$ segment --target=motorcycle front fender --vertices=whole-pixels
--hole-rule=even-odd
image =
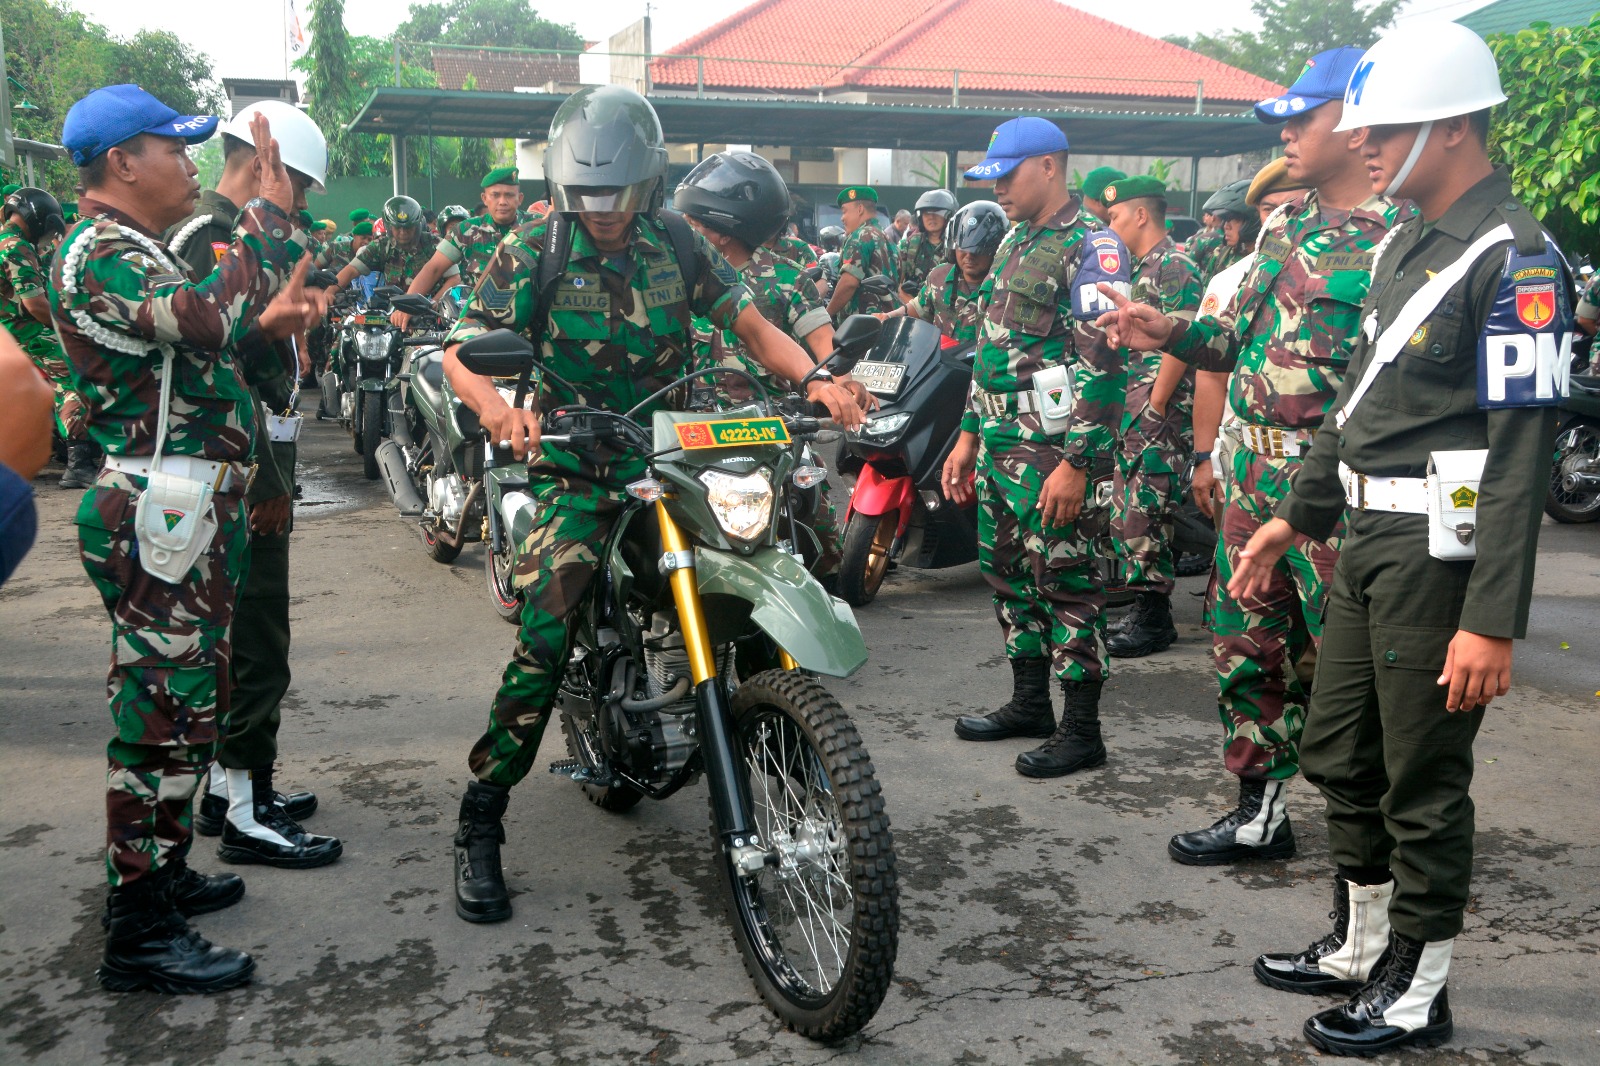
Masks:
[[[915,489],[910,477],[884,478],[871,463],[866,463],[859,474],[847,508],[846,518],[858,512],[871,517],[877,517],[899,511],[902,533],[911,515]]]
[[[704,547],[695,548],[698,586],[702,595],[728,595],[748,601],[752,606],[751,620],[793,658],[803,670],[834,677],[850,677],[866,663],[869,653],[852,611],[846,604],[831,597],[795,557],[772,548],[747,557]]]
[[[386,391],[390,388],[389,379],[369,378],[364,378],[359,381],[358,386],[359,390],[365,392],[381,392]]]

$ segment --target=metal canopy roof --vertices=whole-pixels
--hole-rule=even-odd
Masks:
[[[669,143],[766,144],[807,147],[982,150],[997,124],[1022,112],[1042,115],[1064,127],[1074,151],[1097,154],[1225,156],[1276,146],[1279,128],[1261,123],[1252,114],[1226,115],[1050,109],[1032,111],[923,105],[657,95],[651,97]],[[354,132],[402,136],[447,136],[543,139],[565,93],[458,91],[404,88],[377,88],[349,126]]]

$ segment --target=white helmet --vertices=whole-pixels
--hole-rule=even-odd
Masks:
[[[278,141],[281,158],[284,165],[310,178],[316,192],[323,193],[327,167],[327,146],[325,137],[317,125],[300,109],[281,100],[261,100],[239,111],[223,128],[223,132],[249,144],[254,143],[249,124],[254,115],[261,114],[268,118],[272,137]]]
[[[1344,96],[1342,119],[1335,132],[1382,125],[1410,125],[1475,113],[1505,101],[1494,56],[1481,36],[1459,23],[1416,19],[1385,34],[1369,50],[1353,71]]]

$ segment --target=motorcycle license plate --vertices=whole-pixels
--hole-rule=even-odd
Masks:
[[[674,427],[681,447],[686,450],[789,443],[791,439],[782,418],[757,418],[752,419],[724,420],[676,423]]]
[[[858,381],[871,393],[886,397],[892,397],[897,394],[902,384],[906,368],[904,363],[869,362],[858,362],[851,372],[851,376]]]

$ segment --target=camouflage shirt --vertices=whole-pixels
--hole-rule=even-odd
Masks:
[[[881,229],[869,223],[863,225],[845,237],[840,250],[840,276],[851,275],[860,280],[880,273],[895,280],[895,264],[888,238]],[[864,296],[858,289],[837,315],[839,322],[852,314],[891,310],[900,303],[891,295],[880,299]]]
[[[979,292],[980,324],[973,383],[985,392],[1017,392],[1031,387],[1034,373],[1051,366],[1071,365],[1076,403],[1064,444],[1068,454],[1109,453],[1115,446],[1125,400],[1127,374],[1123,355],[1090,320],[1075,319],[1073,312],[1081,263],[1080,246],[1090,235],[1079,218],[1079,203],[1074,197],[1043,226],[1027,220],[1014,225],[1000,243],[990,273]],[[977,431],[982,423],[975,406],[963,417],[962,430]],[[1109,233],[1102,235],[1126,256],[1120,241]],[[1125,259],[1104,269],[1127,270]]]
[[[749,261],[736,271],[763,318],[804,347],[804,337],[822,326],[831,324],[824,301],[815,286],[798,265],[763,246],[756,250]],[[734,366],[745,370],[770,387],[775,377],[748,353],[731,329],[723,328],[712,333],[712,358],[719,365]],[[730,397],[743,398],[743,392],[731,388]],[[718,384],[732,386],[733,382],[726,380]]]
[[[1209,230],[1201,229],[1191,236],[1181,249],[1196,263],[1204,276],[1207,263],[1219,246],[1226,244],[1225,237],[1220,229]]]
[[[1575,311],[1576,317],[1589,320],[1600,318],[1600,275],[1596,275],[1588,285],[1577,304]]]
[[[44,272],[35,248],[12,224],[8,223],[0,229],[0,325],[10,332],[23,350],[31,355],[59,358],[59,351],[54,332],[49,325],[40,322],[22,306],[22,301],[45,296]]]
[[[1224,238],[1210,247],[1204,260],[1196,260],[1203,280],[1208,281],[1242,259],[1251,250],[1247,243],[1242,240],[1239,245],[1229,245]]]
[[[976,339],[981,316],[978,299],[981,286],[967,282],[955,263],[944,263],[934,268],[925,279],[918,294],[907,306],[918,318],[931,321],[946,335],[966,346]]]
[[[287,278],[292,261],[300,255],[306,235],[276,207],[256,206],[241,213],[231,246],[203,279],[175,261],[156,237],[113,208],[86,196],[80,200],[81,221],[66,235],[50,274],[49,297],[75,388],[85,405],[89,436],[111,454],[153,455],[157,428],[163,348],[170,346],[176,356],[166,454],[198,456],[214,461],[244,461],[251,453],[256,411],[232,350]]]
[[[769,249],[778,255],[804,268],[814,265],[817,260],[817,252],[808,243],[796,236],[780,235],[768,244]]]
[[[1244,422],[1289,428],[1311,428],[1319,426],[1343,379],[1357,337],[1360,307],[1370,286],[1373,251],[1401,212],[1389,199],[1374,195],[1350,211],[1322,209],[1313,191],[1298,208],[1274,215],[1242,284],[1223,319],[1207,317],[1179,325],[1168,346],[1173,355],[1204,370],[1230,372],[1229,404]]]
[[[898,247],[896,265],[898,280],[902,283],[911,283],[919,287],[933,269],[944,261],[946,246],[942,243],[935,243],[919,229],[912,229],[901,241]]]
[[[405,290],[434,253],[439,242],[437,237],[424,230],[410,249],[403,249],[391,234],[373,240],[352,258],[351,265],[357,266],[357,277],[373,271],[381,274],[386,282]]]
[[[318,256],[314,261],[315,266],[337,273],[354,258],[351,235],[345,234],[324,243]]]
[[[499,243],[515,224],[499,225],[487,213],[464,221],[458,226],[455,234],[439,241],[437,251],[459,268],[461,284],[473,285],[493,254]]]
[[[574,227],[567,271],[555,289],[547,334],[542,339],[542,366],[573,385],[577,396],[551,382],[545,388],[554,403],[573,403],[622,412],[694,368],[690,317],[704,316],[716,330],[729,328],[752,300],[732,267],[700,236],[695,234],[697,285],[688,292],[684,272],[674,257],[671,240],[660,224],[640,220],[627,250],[615,256],[598,251],[581,224]],[[549,224],[546,217],[518,226],[502,241],[482,273],[471,298],[450,335],[450,343],[460,342],[501,327],[525,333],[533,324],[536,268]],[[598,472],[568,449],[548,448],[534,466],[536,496],[563,495],[570,506],[594,508],[598,499],[621,499],[621,482],[643,464],[627,464]],[[641,418],[667,405],[659,400]]]
[[[1198,268],[1192,259],[1181,250],[1170,237],[1165,237],[1144,256],[1134,261],[1132,270],[1131,299],[1155,307],[1171,318],[1193,322],[1203,294]],[[1129,354],[1129,392],[1152,386],[1161,365],[1161,351]],[[1192,388],[1192,375],[1188,375],[1182,388]]]

